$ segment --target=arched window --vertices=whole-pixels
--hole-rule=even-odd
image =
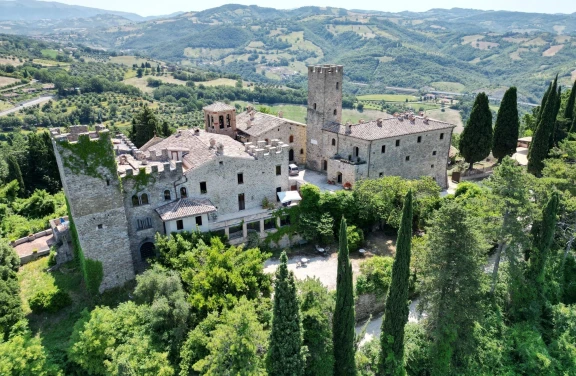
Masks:
[[[302,149],[300,149],[300,154],[303,155],[304,154],[304,150]]]
[[[226,121],[227,127],[230,127],[231,125],[231,121],[230,114],[227,114],[226,117]]]
[[[220,129],[223,129],[224,127],[224,117],[225,116],[221,115],[219,117],[219,123]]]
[[[359,149],[358,147],[354,147],[354,156],[357,157],[359,156]]]
[[[210,115],[207,115],[207,124],[210,125]]]
[[[164,199],[167,200],[171,200],[171,195],[170,190],[165,190],[164,193]]]
[[[323,170],[326,171],[328,166],[327,164],[327,160],[324,160],[323,163]]]
[[[149,204],[148,196],[145,192],[144,194],[142,194],[140,198],[141,204],[141,205],[145,205]]]
[[[135,207],[140,205],[139,200],[137,195],[133,195],[132,198],[132,205]]]
[[[266,144],[270,143],[269,142],[269,139],[265,139]]]
[[[336,140],[333,138],[331,142],[332,146],[335,146],[336,144]]]
[[[181,199],[182,198],[186,198],[187,196],[187,191],[185,187],[181,187],[180,190]]]
[[[289,140],[290,143],[293,143],[294,141],[294,136],[292,135],[290,135]]]
[[[317,107],[315,102],[313,105],[313,109],[316,110]]]

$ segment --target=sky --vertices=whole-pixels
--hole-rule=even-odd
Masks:
[[[455,7],[488,10],[502,10],[545,13],[576,13],[576,0],[553,0],[549,1],[533,0],[484,0],[480,2],[474,2],[459,0],[419,0],[401,1],[379,0],[291,0],[281,2],[277,0],[214,0],[210,1],[184,0],[58,0],[58,2],[74,5],[79,5],[111,10],[130,12],[139,14],[143,16],[162,15],[169,14],[180,11],[198,11],[230,3],[287,9],[305,6],[328,6],[349,9],[375,10],[392,12],[409,11],[425,11],[431,8],[451,8]]]

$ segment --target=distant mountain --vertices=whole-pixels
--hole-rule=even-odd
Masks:
[[[102,14],[110,14],[120,16],[133,21],[144,21],[148,19],[137,14],[133,13],[106,10],[95,8],[65,4],[56,2],[29,0],[0,0],[0,20],[24,21],[41,20],[45,19],[58,20],[76,18],[87,18]]]

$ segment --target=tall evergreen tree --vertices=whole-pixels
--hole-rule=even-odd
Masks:
[[[20,292],[20,287],[18,281],[17,272],[20,265],[20,261],[15,251],[6,241],[0,240],[0,343],[7,339],[13,325],[24,317],[21,305]]]
[[[540,110],[542,114],[531,143],[528,155],[528,163],[527,168],[529,172],[539,177],[544,166],[543,161],[548,155],[550,148],[549,142],[551,133],[553,132],[556,120],[556,101],[560,99],[555,97],[557,93],[556,86],[556,82],[555,80],[546,100],[546,103],[544,108]]]
[[[549,139],[549,149],[551,149],[556,143],[556,135],[558,128],[559,125],[557,119],[561,104],[561,93],[562,95],[561,87],[559,87],[557,93],[555,97],[555,103],[556,105],[554,111],[553,119],[554,119]]]
[[[547,100],[552,90],[552,86],[553,84],[551,81],[546,91],[543,96],[536,120],[536,127],[538,126],[541,120],[544,109],[546,105]]]
[[[516,87],[511,87],[506,92],[500,106],[495,124],[492,148],[492,155],[498,159],[500,163],[505,156],[511,156],[515,153],[518,140],[519,130],[519,120],[517,104],[517,91]]]
[[[347,227],[345,218],[342,218],[340,228],[337,278],[336,301],[335,309],[333,319],[333,330],[334,366],[334,376],[355,376],[357,372],[355,361],[355,315],[352,268],[349,256],[349,251],[347,239]]]
[[[404,364],[404,329],[408,320],[409,310],[408,296],[410,269],[411,247],[413,212],[412,195],[411,189],[405,197],[403,211],[398,235],[395,259],[392,270],[392,279],[386,301],[381,333],[381,374],[390,376],[405,375]]]
[[[432,375],[456,375],[465,373],[458,367],[465,367],[469,354],[475,352],[474,330],[475,322],[483,316],[481,300],[483,283],[486,278],[483,268],[487,249],[483,234],[478,230],[478,222],[457,202],[450,202],[440,208],[435,215],[428,233],[428,243],[422,272],[421,299],[420,309],[426,312],[428,316],[424,323],[427,332],[432,341],[431,351]]]
[[[138,148],[142,146],[151,139],[158,133],[158,121],[152,110],[146,105],[143,110],[133,118],[132,127],[132,131],[130,135],[131,140]]]
[[[281,262],[276,273],[272,326],[266,362],[267,371],[269,375],[277,375],[296,376],[303,375],[305,362],[302,346],[303,341],[302,332],[302,326],[299,305],[299,301],[293,273],[288,271],[286,253],[282,252],[280,259]]]
[[[8,169],[7,182],[15,180],[17,181],[19,186],[20,194],[23,195],[25,191],[25,186],[19,164],[16,158],[11,154],[7,159]]]
[[[576,80],[575,80],[570,93],[566,106],[564,114],[564,118],[569,119],[573,119],[575,104],[576,106]]]
[[[576,116],[573,117],[575,118],[573,118],[571,127],[569,131],[571,133],[576,133]]]
[[[486,158],[490,153],[492,145],[492,114],[490,110],[488,98],[485,93],[480,93],[476,98],[470,117],[465,128],[461,135],[459,146],[461,154],[469,165],[469,169],[473,169],[473,164]]]

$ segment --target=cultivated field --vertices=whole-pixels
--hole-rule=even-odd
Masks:
[[[139,67],[143,63],[149,62],[154,68],[159,64],[163,64],[162,62],[149,59],[142,58],[134,56],[115,56],[117,57],[112,57],[110,58],[110,62],[121,64],[131,67],[136,63]]]
[[[152,87],[148,87],[147,82],[148,78],[156,79],[166,83],[185,85],[186,81],[176,79],[171,76],[145,76],[141,78],[135,77],[127,79],[122,82],[136,87],[145,92],[151,92],[155,89]]]
[[[440,91],[453,92],[457,92],[459,93],[464,91],[466,86],[462,84],[457,82],[433,82],[429,85],[433,86],[436,90]]]
[[[0,88],[10,85],[19,81],[18,79],[8,77],[4,77],[0,76]]]
[[[565,45],[556,45],[551,47],[542,53],[543,56],[547,56],[548,57],[556,55],[564,46]]]
[[[9,65],[18,66],[24,64],[18,59],[13,59],[9,57],[3,58],[5,57],[0,57],[0,64],[3,65]]]
[[[370,95],[366,95],[358,96],[358,100],[373,101],[379,101],[383,100],[387,102],[405,102],[407,98],[409,102],[410,101],[416,101],[420,99],[415,96],[411,95],[395,94],[374,94]]]
[[[453,110],[446,107],[444,113],[439,109],[425,111],[425,115],[432,119],[433,119],[453,124],[457,126],[454,131],[454,133],[461,133],[463,129],[463,122],[460,114],[457,110]]]

